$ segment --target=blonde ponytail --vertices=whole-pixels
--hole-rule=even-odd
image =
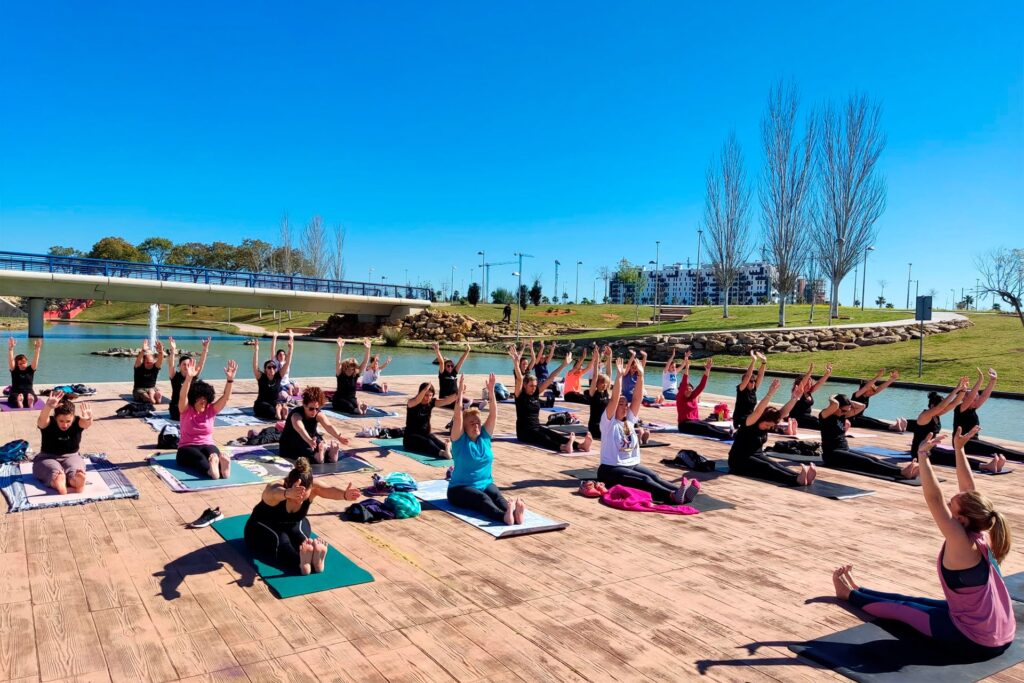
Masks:
[[[989,530],[990,546],[993,555],[998,562],[1002,563],[1009,552],[1012,540],[1010,528],[1004,515],[1000,512],[993,510],[991,514],[992,520],[992,525]]]

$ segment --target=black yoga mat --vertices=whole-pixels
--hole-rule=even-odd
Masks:
[[[837,500],[846,500],[865,496],[874,495],[875,491],[857,488],[823,480],[817,479],[809,486],[788,486],[775,482],[747,477],[756,481],[763,481],[781,487],[827,498]],[[717,472],[729,473],[728,461],[720,460],[715,462]]]
[[[947,649],[901,623],[888,621],[878,621],[863,624],[822,638],[789,646],[790,650],[802,657],[819,663],[850,679],[867,683],[884,683],[890,681],[904,683],[956,683],[980,681],[1024,660],[1024,629],[1018,628],[1016,638],[1007,651],[995,658],[979,662],[964,661],[950,654]],[[1013,602],[1018,624],[1024,617],[1024,602]]]
[[[702,512],[710,512],[719,510],[732,509],[736,507],[733,503],[718,499],[701,492],[692,502],[687,504]],[[578,469],[561,471],[565,474],[581,480],[597,480],[597,470],[593,468]]]
[[[588,426],[584,424],[573,424],[569,425],[544,425],[557,432],[568,434],[574,434],[582,436],[588,432]]]
[[[582,468],[578,469],[563,470],[561,473],[582,480],[597,480],[597,468]]]
[[[769,456],[795,463],[823,465],[822,457],[815,455],[807,455],[782,452],[772,450],[768,450],[764,452]]]
[[[640,448],[645,448],[666,447],[672,445],[667,442],[653,440],[649,440],[648,442],[640,444]]]

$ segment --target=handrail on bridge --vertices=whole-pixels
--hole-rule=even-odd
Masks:
[[[146,263],[80,257],[47,255],[0,251],[0,270],[11,270],[129,278],[137,279],[269,289],[425,300],[433,300],[433,292],[428,288],[390,284],[335,280],[274,273],[260,273],[190,266]]]

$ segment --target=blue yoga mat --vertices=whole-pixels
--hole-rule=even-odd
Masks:
[[[230,476],[225,479],[213,479],[189,469],[183,468],[176,463],[176,453],[154,455],[149,459],[152,464],[162,467],[187,490],[194,490],[265,483],[263,478],[236,462],[232,463]]]
[[[375,439],[371,440],[371,444],[387,449],[392,452],[396,453],[433,467],[442,467],[446,468],[454,464],[452,459],[436,458],[408,451],[403,449],[403,441],[400,437],[395,439]]]
[[[906,459],[911,459],[910,452],[891,449],[883,447],[865,445],[865,446],[858,444],[855,450],[861,452],[884,457]]]
[[[447,499],[448,480],[433,480],[418,482],[418,489],[412,492],[418,499],[463,521],[478,528],[496,538],[504,538],[565,529],[570,525],[566,522],[551,520],[529,510],[525,512],[523,524],[517,525],[506,525],[502,522],[495,521],[473,511],[453,506]]]

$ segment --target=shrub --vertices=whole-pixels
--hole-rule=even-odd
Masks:
[[[395,326],[382,326],[380,332],[386,346],[393,347],[400,346],[406,337],[406,333],[402,328]]]

